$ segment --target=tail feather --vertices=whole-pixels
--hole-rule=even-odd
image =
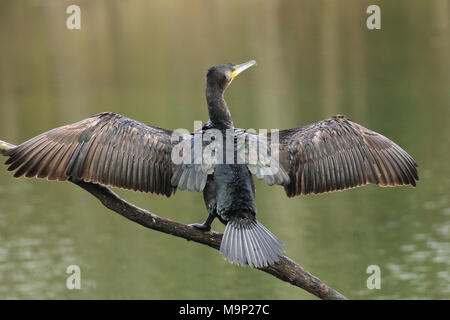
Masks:
[[[241,219],[229,220],[226,227],[220,248],[223,257],[230,262],[239,264],[243,266],[247,264],[252,267],[258,268],[270,265],[278,261],[284,250],[282,242],[275,237],[269,230],[256,220]]]

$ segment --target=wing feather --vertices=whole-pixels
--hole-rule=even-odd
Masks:
[[[175,191],[176,187],[171,184],[171,151],[173,146],[171,142],[171,131],[146,125],[114,113],[101,113],[79,122],[54,129],[33,138],[6,152],[9,157],[5,163],[9,165],[8,170],[18,170],[14,173],[15,178],[20,176],[46,178],[53,180],[65,180],[69,177],[79,180],[139,191],[152,192],[169,196]]]
[[[418,179],[417,165],[413,158],[401,148],[389,139],[379,134],[349,120],[343,116],[337,116],[300,128],[279,131],[280,143],[279,151],[280,157],[280,165],[289,174],[289,183],[284,186],[287,196],[305,195],[311,193],[321,193],[351,188],[372,183],[384,186],[407,185],[415,186]]]

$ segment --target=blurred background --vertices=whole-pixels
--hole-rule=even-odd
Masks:
[[[0,139],[17,144],[52,128],[75,122],[103,111],[112,111],[149,124],[170,129],[185,128],[193,130],[193,120],[208,120],[204,94],[205,72],[211,66],[228,62],[241,63],[254,58],[259,64],[234,81],[225,95],[236,126],[243,128],[293,128],[339,114],[391,138],[414,157],[419,165],[419,187],[380,188],[374,185],[342,192],[288,199],[283,189],[256,182],[259,220],[284,242],[288,255],[326,283],[351,299],[450,299],[450,152],[448,119],[450,115],[450,2],[445,0],[423,1],[367,1],[363,0],[327,1],[148,1],[140,0],[122,1],[0,0]],[[76,299],[315,299],[312,295],[264,273],[226,263],[218,251],[144,228],[108,210],[89,194],[72,184],[40,180],[14,179],[4,165],[0,173],[0,298]],[[159,215],[185,223],[202,222],[207,216],[201,193],[177,192],[173,198],[115,190],[124,198]],[[81,30],[66,29],[66,6],[76,3],[81,9]],[[368,30],[366,9],[372,3],[381,7],[381,30]],[[66,268],[73,263],[81,268],[81,290],[68,290]],[[368,265],[378,265],[381,270],[381,290],[369,290],[366,285]],[[216,220],[212,228],[222,232],[225,228]]]

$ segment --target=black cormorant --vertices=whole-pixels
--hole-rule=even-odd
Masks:
[[[184,141],[188,141],[188,145],[195,145],[195,136],[213,129],[222,133],[231,132],[232,140],[263,142],[255,133],[235,128],[223,94],[230,83],[239,73],[254,65],[254,60],[238,65],[229,63],[209,68],[206,77],[206,98],[210,119],[201,130],[190,134],[187,139],[173,139],[173,131],[147,125],[114,113],[101,113],[76,123],[63,126],[41,134],[6,152],[10,171],[17,169],[14,176],[36,177],[62,181],[68,178],[110,186],[171,196],[177,189],[203,192],[205,202],[209,215],[204,223],[192,225],[206,231],[217,216],[226,226],[220,250],[223,256],[231,262],[254,267],[264,267],[277,261],[284,250],[281,242],[256,219],[255,191],[252,175],[264,180],[270,185],[283,185],[288,197],[347,189],[371,183],[383,186],[408,185],[415,186],[418,179],[416,164],[411,156],[389,139],[341,116],[336,116],[307,126],[278,131],[279,146],[268,148],[268,153],[251,162],[247,143],[244,149],[235,146],[231,149],[223,148],[223,160],[232,154],[235,161],[242,149],[244,162],[219,162],[214,155],[218,150],[214,148],[203,154],[200,162],[187,162],[175,163],[172,158],[173,154],[186,155],[184,149],[173,152]],[[215,138],[200,140],[203,148],[208,146]],[[267,137],[266,145],[275,140],[272,132]]]

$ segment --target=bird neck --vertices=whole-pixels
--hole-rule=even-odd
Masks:
[[[209,116],[213,126],[219,129],[225,129],[233,127],[233,123],[231,115],[226,102],[223,95],[223,91],[213,87],[207,86],[206,91],[206,97],[208,108]]]

